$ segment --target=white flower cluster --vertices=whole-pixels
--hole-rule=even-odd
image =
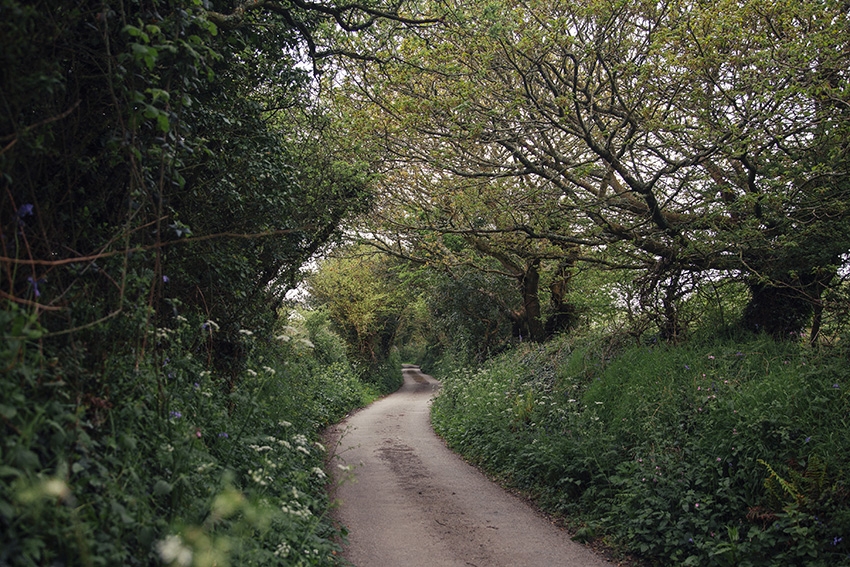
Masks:
[[[158,541],[155,545],[156,549],[164,563],[171,564],[176,564],[181,567],[189,567],[192,563],[193,553],[191,548],[185,544],[179,535],[169,535],[163,540]]]
[[[312,513],[308,507],[297,500],[294,500],[287,504],[284,504],[281,508],[283,512],[303,519],[307,519],[312,516]]]
[[[306,455],[311,455],[310,451],[308,447],[309,441],[305,435],[301,434],[297,434],[292,437],[292,441],[296,444],[296,450]]]
[[[291,551],[291,546],[287,542],[283,542],[279,545],[278,545],[274,553],[275,556],[284,558],[288,556]]]
[[[254,482],[261,486],[267,486],[269,482],[273,481],[272,477],[268,475],[264,469],[259,469],[255,470],[251,469],[253,470],[248,470],[248,473],[251,477]]]
[[[158,327],[155,334],[157,339],[168,339],[169,335],[174,333],[176,331],[170,328],[162,327]]]

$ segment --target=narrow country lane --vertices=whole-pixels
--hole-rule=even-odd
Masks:
[[[602,567],[611,565],[583,546],[570,540],[568,534],[553,525],[518,498],[506,492],[450,451],[432,431],[429,416],[430,401],[440,384],[414,367],[405,367],[403,387],[396,393],[351,416],[332,430],[329,436],[339,439],[334,467],[337,480],[343,481],[334,493],[340,505],[336,512],[337,520],[349,528],[349,544],[345,549],[344,556],[357,567]],[[351,465],[352,471],[344,473],[335,464]]]

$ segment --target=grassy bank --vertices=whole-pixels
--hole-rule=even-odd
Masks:
[[[445,365],[434,373],[445,382],[432,410],[435,427],[453,448],[504,481],[531,494],[546,510],[567,516],[580,540],[597,538],[652,565],[747,566],[821,566],[850,565],[850,436],[850,382],[846,356],[836,352],[814,352],[805,346],[749,337],[733,341],[694,341],[684,346],[634,346],[613,351],[600,342],[559,339],[545,345],[524,345],[476,369]]]
[[[38,326],[17,329],[16,335],[31,337],[7,341],[0,353],[2,400],[0,411],[4,433],[0,451],[0,566],[69,565],[170,565],[181,566],[272,565],[313,566],[338,564],[338,532],[326,514],[330,505],[326,492],[325,449],[318,440],[321,428],[398,385],[402,377],[397,363],[386,367],[371,381],[346,359],[344,344],[322,324],[287,326],[270,337],[245,329],[240,334],[246,356],[244,367],[231,373],[210,370],[202,338],[215,331],[215,323],[179,318],[159,329],[160,349],[156,357],[114,354],[93,371],[81,365],[72,373],[74,359],[47,360],[38,349]],[[80,381],[87,381],[88,390],[99,394],[78,395]]]

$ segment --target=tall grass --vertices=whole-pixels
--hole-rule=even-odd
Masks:
[[[445,385],[433,408],[435,428],[454,448],[509,483],[530,492],[548,510],[568,516],[578,529],[577,538],[599,538],[654,565],[820,566],[850,564],[850,488],[848,484],[850,400],[847,359],[838,352],[816,352],[804,346],[755,337],[733,340],[694,341],[684,346],[637,346],[621,349],[615,357],[598,342],[579,343],[562,338],[544,346],[524,346],[489,362],[481,369],[455,369],[441,376]]]

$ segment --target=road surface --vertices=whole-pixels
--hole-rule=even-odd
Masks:
[[[332,465],[337,483],[334,494],[339,503],[335,519],[349,529],[349,542],[342,555],[357,567],[612,567],[586,547],[570,540],[568,534],[548,521],[520,499],[508,493],[450,451],[431,429],[429,416],[430,400],[439,388],[439,381],[421,373],[417,367],[404,367],[404,384],[398,392],[354,414],[329,431],[330,442],[337,444]],[[341,471],[337,465],[351,467],[350,471]]]

